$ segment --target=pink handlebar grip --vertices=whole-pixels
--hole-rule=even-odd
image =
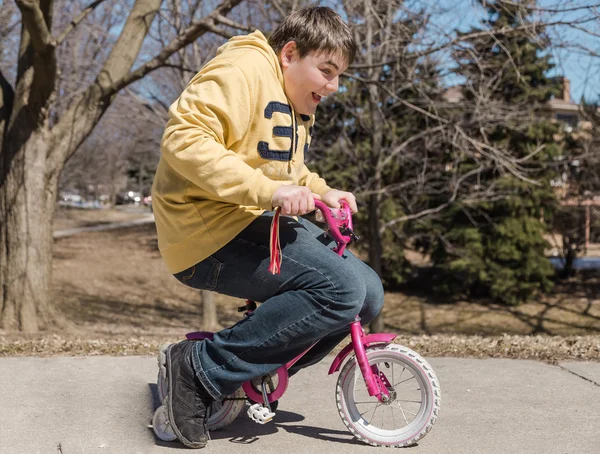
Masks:
[[[351,241],[351,237],[342,234],[339,229],[340,222],[333,217],[331,209],[326,204],[319,200],[315,199],[315,207],[320,210],[328,225],[330,230],[330,233],[338,244],[338,248],[337,252],[341,255],[347,244]],[[352,230],[353,226],[352,221],[352,214],[349,205],[344,201],[342,201],[340,209],[344,215],[344,219],[341,224]]]

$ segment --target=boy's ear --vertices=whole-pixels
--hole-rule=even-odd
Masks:
[[[283,47],[280,54],[280,58],[282,66],[286,68],[291,64],[298,55],[296,43],[293,41],[288,41]]]

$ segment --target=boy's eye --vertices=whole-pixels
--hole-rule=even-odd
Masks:
[[[332,72],[328,69],[321,69],[322,72],[326,75],[330,75],[331,73]]]

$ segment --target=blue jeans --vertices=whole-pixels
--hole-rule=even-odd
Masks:
[[[208,258],[175,276],[180,282],[197,289],[210,290],[235,297],[262,302],[254,312],[233,326],[216,333],[213,339],[195,343],[193,363],[198,378],[212,396],[218,400],[233,392],[246,381],[269,373],[293,359],[313,344],[317,343],[289,372],[320,362],[349,332],[349,325],[359,314],[362,324],[368,324],[381,310],[383,303],[383,289],[380,279],[374,271],[348,251],[341,257],[330,250],[334,243],[321,229],[303,218],[295,219],[285,216],[280,217],[280,240],[282,251],[281,275],[272,275],[268,270],[270,257],[269,244],[269,231],[273,213],[267,212],[254,221],[233,240]]]

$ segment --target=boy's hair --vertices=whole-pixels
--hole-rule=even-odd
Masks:
[[[298,10],[285,18],[275,29],[269,39],[269,43],[278,55],[286,43],[294,41],[301,59],[311,52],[324,52],[339,53],[349,65],[353,62],[357,50],[357,46],[349,27],[335,11],[328,7],[312,7]]]

